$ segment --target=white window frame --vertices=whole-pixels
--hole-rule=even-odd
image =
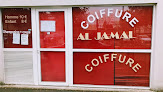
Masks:
[[[37,30],[36,36],[37,37],[36,41],[37,40],[36,44],[37,42],[37,55],[38,59],[37,57],[38,61],[38,84],[43,85],[51,85],[64,86],[68,86],[68,55],[69,57],[68,52],[68,45],[67,43],[68,35],[66,35],[68,33],[67,29],[68,31],[68,24],[67,26],[68,21],[66,20],[68,20],[67,13],[67,9],[36,9],[36,23],[35,21]],[[44,11],[50,11],[54,12],[52,11],[56,12],[60,11],[64,11],[65,29],[65,47],[66,48],[40,48],[40,38],[39,23],[39,12],[43,12]],[[61,52],[65,52],[65,57],[66,55],[65,62],[65,71],[66,75],[65,73],[66,82],[49,82],[41,81],[41,67],[40,52],[43,51],[50,51],[59,52],[57,51]]]

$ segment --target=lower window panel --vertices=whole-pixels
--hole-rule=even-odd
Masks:
[[[110,85],[129,86],[143,86],[148,87],[149,85],[150,64],[150,53],[120,53],[94,52],[74,52],[73,55],[73,80],[74,84],[83,84],[102,85]]]
[[[54,82],[64,82],[66,81],[65,76],[65,52],[58,52],[46,51],[42,51],[40,57],[41,55],[41,73],[42,81],[46,81],[51,82],[49,81]]]

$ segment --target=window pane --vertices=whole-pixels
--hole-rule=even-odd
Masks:
[[[152,21],[153,6],[120,6],[118,7],[74,7],[73,10],[73,46],[74,48],[99,49],[151,49]]]
[[[31,10],[28,8],[4,8],[6,9],[2,9],[2,15],[3,31],[4,47],[5,48],[32,48],[32,38],[31,21]]]
[[[50,12],[46,11],[48,12],[39,12],[39,20],[40,26],[39,24],[40,36],[40,42],[41,48],[65,48],[65,28],[64,13],[63,11],[59,12]]]
[[[112,62],[109,60],[107,60],[107,63],[99,63],[99,65],[97,64],[96,60],[93,62],[99,66],[94,67],[92,67],[93,65],[91,63],[92,59],[96,59],[99,60],[99,56],[101,56],[105,55],[103,54],[112,54],[110,53],[96,53],[82,52],[84,53],[79,52],[75,52],[73,56],[73,75],[74,81],[73,79],[74,84],[86,84],[103,85],[114,85],[114,62]],[[85,69],[91,70],[91,66],[93,69],[93,70],[89,72]],[[102,58],[103,61],[103,56]],[[86,66],[87,65],[89,66]]]
[[[42,81],[53,81],[53,82],[55,81],[60,82],[64,82],[66,81],[65,76],[65,52],[52,52],[44,51],[42,52],[41,53],[41,71]]]
[[[75,52],[73,56],[73,72],[74,84],[85,84],[104,85],[112,85],[131,86],[149,86],[149,80],[150,62],[150,54],[148,53],[104,53],[84,52]]]
[[[148,53],[116,53],[117,55],[117,57],[121,57],[119,63],[119,58],[116,58],[115,61],[115,85],[132,86],[149,86],[149,82],[150,66],[150,54]],[[123,61],[124,59],[124,63]]]

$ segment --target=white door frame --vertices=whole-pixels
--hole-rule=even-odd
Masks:
[[[37,42],[36,41],[37,45],[37,54],[38,70],[38,74],[37,72],[38,76],[38,84],[41,85],[51,85],[64,86],[68,86],[68,53],[69,55],[68,50],[68,43],[67,45],[68,35],[67,36],[68,31],[67,33],[68,27],[67,29],[68,25],[68,18],[67,9],[36,9],[36,26],[37,30],[36,34],[37,36],[37,40],[36,38]],[[60,11],[64,11],[65,27],[65,48],[40,48],[40,39],[39,24],[39,12],[42,11],[40,12],[45,11],[55,11],[53,12],[57,11],[55,12]],[[41,66],[40,55],[40,51],[64,51],[65,53],[66,58],[65,59],[65,71],[66,75],[65,73],[66,82],[45,82],[41,81]]]

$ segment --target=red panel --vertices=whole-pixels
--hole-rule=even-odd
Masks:
[[[74,58],[73,64],[74,74],[73,76],[74,80],[74,84],[84,84],[103,85],[112,85],[131,86],[149,86],[149,81],[150,63],[150,54],[148,53],[98,53],[80,52],[75,52],[73,56]],[[94,62],[95,65],[97,64],[97,66],[94,66],[93,67],[92,61],[93,59],[97,59],[99,63],[99,64],[96,63],[98,62]],[[107,54],[108,54],[107,59],[108,57],[107,62],[104,62],[104,57],[103,56]],[[130,60],[133,60],[133,64],[132,62],[130,67],[130,63],[127,63],[129,59],[130,57]],[[126,56],[126,60],[125,58],[124,61],[125,62],[119,62],[119,57],[121,61],[122,61],[125,56]],[[85,69],[87,64],[89,64],[87,68],[90,72]],[[101,57],[101,60],[100,60],[99,56]],[[102,59],[103,63],[101,63],[101,61]],[[92,68],[94,70],[91,70],[91,66]],[[120,54],[122,57],[120,58]],[[133,67],[137,66],[136,67],[136,68]]]
[[[120,63],[118,60],[119,58],[116,58],[115,63],[115,85],[131,86],[149,86],[149,80],[150,64],[150,54],[146,53],[115,53],[119,55],[116,56],[119,57],[121,55],[122,55],[122,59],[120,60],[123,60],[123,57],[126,56],[125,62],[124,63]],[[133,62],[132,67],[138,63],[141,67],[142,68],[138,67],[139,69],[140,70],[136,69],[138,71],[136,72],[135,73],[131,67],[130,68],[128,62],[126,66],[126,63],[129,58],[131,58],[134,60],[134,64]]]
[[[6,30],[6,32],[12,31],[10,32],[16,32],[20,31],[29,32],[30,30],[30,33],[28,35],[28,45],[14,44],[12,43],[13,39],[13,33],[3,33],[4,44],[4,48],[32,48],[32,38],[31,23],[31,12],[30,8],[4,8],[6,9],[2,9],[2,16],[3,30]],[[15,21],[13,22],[6,22],[8,21]],[[16,18],[13,18],[13,16],[16,16]],[[24,33],[20,33],[20,35],[22,34]],[[22,16],[24,17],[21,17]]]
[[[151,6],[122,6],[120,7],[74,7],[73,10],[73,47],[76,48],[99,49],[150,49],[151,47],[151,37],[152,23],[153,7]],[[99,40],[95,40],[94,37],[97,37],[97,32],[101,32],[102,35],[105,31],[108,35],[112,32],[115,34],[117,32],[118,32],[120,37],[121,35],[124,30],[128,36],[129,31],[132,31],[133,33],[133,37],[137,37],[133,39],[114,39],[116,38],[111,39]],[[81,32],[84,37],[86,37],[84,35],[85,33],[89,33],[89,38],[93,40],[77,40],[78,37]],[[87,20],[87,18],[91,13],[94,17],[95,15],[95,22],[91,23],[90,24]],[[129,23],[134,17],[137,18],[138,21],[134,27],[132,27]],[[81,26],[81,22],[83,21],[87,21],[85,22],[89,24],[89,26],[87,29],[83,29]],[[126,19],[122,19],[124,15],[127,12],[131,14],[131,18],[128,19],[128,22],[126,22]],[[115,14],[117,8],[119,11],[122,10],[122,16],[119,18],[115,17]],[[110,13],[110,16],[106,15],[108,14],[108,9],[111,8],[113,9],[113,13]],[[106,10],[102,11],[106,13],[102,15],[103,17],[101,18],[100,10],[101,10],[104,9]],[[95,11],[99,17],[99,19],[96,18]],[[86,25],[87,24],[83,25],[86,26]]]
[[[73,79],[74,84],[86,84],[103,85],[114,85],[114,62],[111,62],[109,58],[107,61],[108,62],[101,63],[100,62],[98,66],[95,66],[97,67],[91,65],[91,63],[92,59],[96,59],[95,58],[99,60],[99,56],[101,56],[101,59],[104,60],[103,57],[104,54],[111,54],[109,53],[79,53],[75,52],[73,56],[73,70],[74,76],[73,74],[74,81]],[[93,70],[90,72],[86,71],[85,66],[88,64],[90,64],[90,67],[87,68],[93,67]],[[93,63],[97,64],[96,62]]]
[[[66,81],[65,76],[65,52],[41,52],[41,69],[42,81],[53,81],[53,82],[55,81],[60,82],[64,82]]]
[[[61,12],[41,12],[39,13],[40,25],[42,20],[46,21],[44,20],[49,21],[55,21],[55,25],[56,31],[54,32],[50,32],[50,34],[47,34],[47,32],[41,32],[41,30],[40,31],[40,40],[41,48],[65,48],[65,24],[64,17],[64,13],[63,11]],[[41,25],[40,28],[41,29]]]

